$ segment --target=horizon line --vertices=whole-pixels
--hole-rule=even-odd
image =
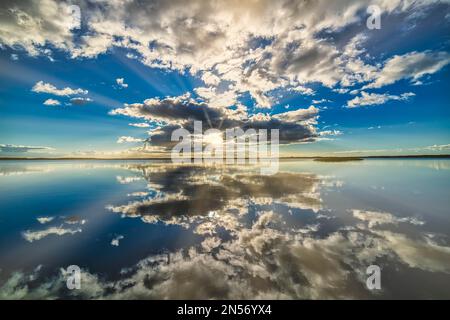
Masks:
[[[376,155],[354,156],[281,156],[277,158],[282,159],[319,159],[323,158],[328,159],[351,159],[358,158],[362,159],[379,158],[450,158],[450,154],[422,154],[420,155]],[[0,157],[0,160],[171,160],[171,157]],[[203,158],[206,159],[216,159],[214,158]],[[249,159],[247,156],[245,159]],[[268,156],[267,159],[271,159]],[[190,159],[194,159],[193,157]]]

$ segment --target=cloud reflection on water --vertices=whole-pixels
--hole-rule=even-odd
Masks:
[[[390,297],[389,283],[383,283],[383,290],[376,292],[367,291],[365,284],[367,266],[376,263],[388,270],[392,267],[401,272],[409,268],[430,273],[450,274],[450,247],[436,241],[433,236],[420,230],[426,222],[416,217],[398,217],[393,213],[355,209],[348,211],[354,222],[340,221],[323,200],[323,192],[336,192],[343,184],[331,177],[308,173],[281,172],[273,176],[261,176],[252,167],[211,167],[132,163],[120,165],[134,174],[130,183],[144,179],[147,184],[146,190],[137,191],[142,199],[118,205],[107,204],[107,209],[125,219],[140,218],[143,222],[153,224],[178,225],[203,237],[202,241],[190,247],[150,256],[122,271],[120,279],[111,280],[85,270],[82,276],[82,290],[68,292],[64,286],[64,270],[50,278],[41,277],[40,267],[31,274],[16,272],[0,287],[0,298],[56,298],[60,297],[117,299],[122,298],[139,298],[162,299],[176,298],[199,299],[281,299],[298,298],[317,299]],[[401,232],[405,228],[413,228],[414,236]]]

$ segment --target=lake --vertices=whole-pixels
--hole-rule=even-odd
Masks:
[[[450,298],[450,160],[420,159],[366,159],[352,162],[327,163],[310,160],[285,160],[280,162],[280,171],[273,175],[261,175],[259,169],[248,166],[210,166],[176,165],[168,162],[111,160],[103,161],[0,161],[0,298],[5,299],[261,299],[412,299]],[[80,289],[69,290],[67,286],[68,268],[73,264],[81,269]],[[374,265],[380,268],[381,289],[367,287],[367,268]]]

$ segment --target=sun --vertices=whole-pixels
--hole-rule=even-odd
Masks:
[[[203,142],[208,145],[219,145],[223,144],[223,133],[221,132],[212,132],[210,133],[206,132],[203,137]]]

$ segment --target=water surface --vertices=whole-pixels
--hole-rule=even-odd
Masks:
[[[401,160],[390,159],[334,163],[323,163],[310,160],[289,160],[280,163],[280,172],[271,176],[260,175],[259,169],[250,167],[223,167],[183,166],[157,161],[0,161],[0,298],[9,299],[35,298],[67,298],[158,299],[162,298],[251,299],[349,299],[450,298],[450,160],[413,159]],[[66,286],[66,267],[77,264],[82,270],[81,290],[68,290]],[[366,268],[377,264],[381,269],[381,290],[369,290],[366,286]]]

